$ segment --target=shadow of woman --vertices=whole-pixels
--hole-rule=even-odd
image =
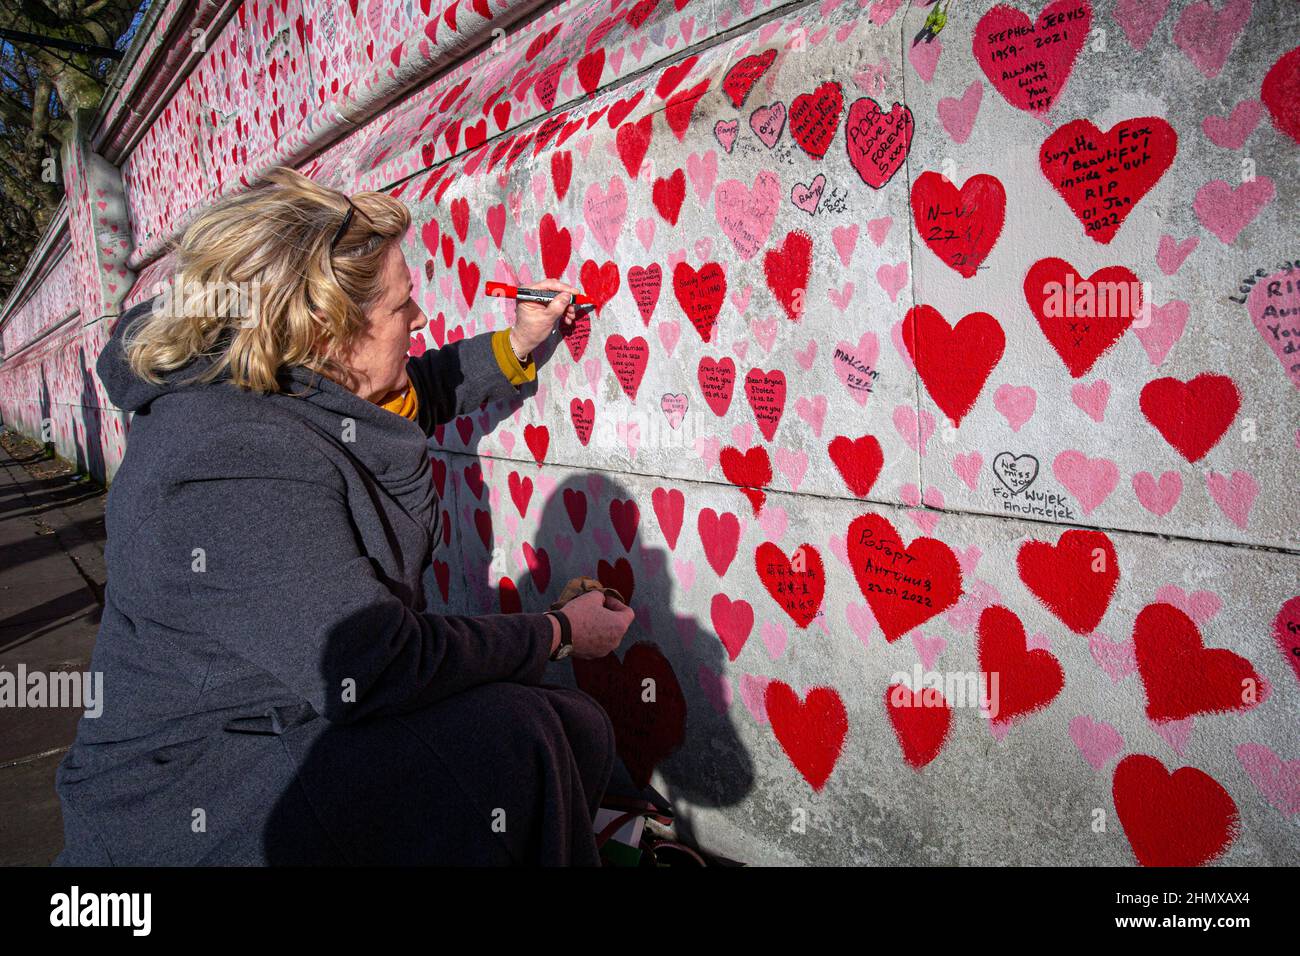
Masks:
[[[84,345],[77,348],[77,364],[80,371],[81,385],[81,402],[79,412],[82,418],[77,438],[77,470],[86,473],[97,483],[106,484],[107,480],[103,448],[102,411],[93,376],[93,363],[88,363]]]
[[[670,551],[648,541],[655,520],[650,503],[653,478],[632,479],[644,488],[636,492],[614,473],[581,471],[554,464],[538,467],[532,459],[495,459],[491,467],[510,471],[508,479],[485,479],[478,449],[480,437],[492,433],[523,407],[523,425],[537,394],[537,382],[520,387],[520,397],[509,403],[495,403],[477,413],[464,458],[452,452],[447,478],[461,513],[453,523],[463,536],[453,559],[435,551],[434,560],[459,560],[467,594],[452,603],[467,614],[545,610],[573,576],[593,577],[624,595],[637,614],[618,650],[600,661],[567,660],[549,665],[555,683],[579,688],[597,699],[613,721],[619,759],[607,793],[673,805],[677,834],[689,842],[700,842],[691,818],[693,808],[733,806],[753,788],[755,767],[729,716],[737,705],[727,674],[726,650],[714,632],[700,626],[693,616],[676,612],[678,578]],[[533,537],[499,547],[496,533],[512,510],[522,521],[535,512],[539,481],[558,471],[562,475],[547,493]],[[540,367],[548,363],[563,340],[557,336],[534,356]],[[568,414],[549,407],[535,417],[552,428]],[[495,514],[490,504],[489,483],[503,489]],[[441,593],[429,593],[431,607],[443,606]],[[664,793],[654,789],[656,773]],[[569,360],[567,348],[557,358]]]

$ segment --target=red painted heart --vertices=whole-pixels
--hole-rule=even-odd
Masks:
[[[1217,444],[1234,420],[1240,408],[1240,393],[1232,379],[1226,376],[1203,373],[1185,383],[1169,376],[1148,382],[1140,394],[1140,407],[1145,417],[1178,452],[1190,462],[1199,461]]]
[[[1103,267],[1084,279],[1070,263],[1058,257],[1038,260],[1027,272],[1023,287],[1026,300],[1044,335],[1065,364],[1072,377],[1080,378],[1090,371],[1102,355],[1114,347],[1142,310],[1142,291],[1136,275],[1126,268],[1118,266]]]
[[[1154,722],[1175,721],[1201,714],[1217,714],[1251,709],[1266,698],[1269,688],[1247,659],[1229,650],[1217,648],[1207,649],[1197,626],[1187,614],[1170,604],[1154,603],[1144,608],[1137,616],[1133,637],[1136,659],[1147,697],[1146,715]]]
[[[982,674],[988,675],[990,719],[996,724],[1004,724],[1047,707],[1060,693],[1064,685],[1064,672],[1058,660],[1047,650],[1040,648],[1028,650],[1024,628],[1018,617],[1005,607],[995,605],[983,609],[977,627],[977,653]],[[993,682],[995,674],[997,682],[995,691]]]
[[[1006,197],[1002,183],[995,176],[980,174],[968,178],[960,190],[945,177],[932,171],[925,171],[917,179],[911,192],[911,207],[918,234],[940,260],[966,278],[973,278],[999,238],[1004,225]]]
[[[1017,565],[1021,579],[1029,590],[1074,633],[1086,635],[1094,631],[1106,612],[1119,580],[1118,560],[1113,544],[1106,534],[1098,531],[1070,530],[1062,534],[1056,545],[1033,539],[1022,544],[1017,556]]]
[[[1088,120],[1080,119],[1062,126],[1045,140],[1040,150],[1040,169],[1084,226],[1086,235],[1103,244],[1109,243],[1140,200],[1152,189],[1172,163],[1177,150],[1177,135],[1170,123],[1159,117],[1139,117],[1122,121],[1104,133]]]
[[[637,787],[646,787],[656,766],[679,748],[685,741],[687,706],[684,694],[669,662],[654,643],[638,642],[627,650],[621,662],[614,653],[595,660],[571,658],[577,686],[598,701],[609,716],[614,727],[617,752]],[[643,696],[647,680],[655,686],[655,703],[647,706]]]
[[[1118,763],[1113,777],[1112,794],[1116,812],[1138,863],[1144,866],[1200,866],[1223,854],[1239,834],[1240,825],[1237,807],[1228,792],[1213,778],[1194,767],[1183,767],[1170,774],[1158,759],[1144,754],[1131,754]]]
[[[912,629],[955,605],[963,592],[960,566],[951,548],[938,539],[919,537],[905,548],[896,530],[884,517],[869,513],[855,518],[849,526],[846,543],[849,560],[859,587],[888,641],[892,642]]]
[[[768,683],[765,692],[765,709],[775,735],[791,762],[816,792],[821,790],[833,771],[841,753],[848,729],[847,712],[839,695],[832,687],[813,687],[801,703],[791,686],[777,679]]]
[[[989,9],[976,25],[973,40],[973,55],[992,84],[1010,105],[1040,117],[1048,112],[1069,78],[1078,55],[1089,34],[1092,12],[1089,0],[1058,0],[1043,9],[1035,23],[1022,11],[1000,4]]]
[[[904,344],[931,398],[957,427],[973,407],[985,383],[1002,356],[1005,348],[1005,336],[998,321],[988,313],[976,312],[966,316],[951,327],[936,308],[928,305],[919,305],[909,310],[905,317],[902,330]]]
[[[945,746],[951,726],[952,708],[939,690],[931,687],[914,690],[902,684],[894,684],[885,689],[884,700],[887,713],[907,763],[918,771],[932,762]]]
[[[755,551],[755,566],[760,579],[772,597],[800,628],[807,628],[820,610],[826,583],[824,568],[819,552],[810,544],[803,544],[795,549],[793,558],[788,558],[778,546],[771,542],[762,542]]]

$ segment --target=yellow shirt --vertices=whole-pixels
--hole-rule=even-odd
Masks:
[[[493,352],[503,372],[513,385],[517,386],[536,379],[536,367],[530,356],[526,365],[520,362],[509,343],[509,328],[496,332],[492,339]],[[418,410],[418,397],[415,389],[409,385],[403,390],[392,392],[384,396],[376,403],[387,410],[413,421],[417,420]]]

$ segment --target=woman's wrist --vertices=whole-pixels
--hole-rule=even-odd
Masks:
[[[512,327],[508,338],[509,344],[516,358],[522,365],[527,365],[530,360],[532,347],[524,348],[516,337],[514,329]]]
[[[554,655],[559,645],[561,638],[561,629],[558,618],[548,612],[547,616],[552,628],[552,638],[550,646],[550,655]]]

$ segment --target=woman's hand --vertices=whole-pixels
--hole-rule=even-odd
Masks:
[[[599,659],[617,649],[627,629],[635,618],[635,612],[624,603],[597,590],[591,590],[569,601],[561,609],[569,619],[572,631],[573,649],[572,656],[583,659]]]
[[[576,309],[573,303],[573,295],[580,294],[580,290],[552,278],[547,278],[530,284],[530,288],[560,292],[549,304],[526,302],[516,302],[516,318],[510,334],[511,345],[518,357],[525,360],[533,350],[547,340],[559,320],[563,315],[566,327],[571,327],[576,318]]]

